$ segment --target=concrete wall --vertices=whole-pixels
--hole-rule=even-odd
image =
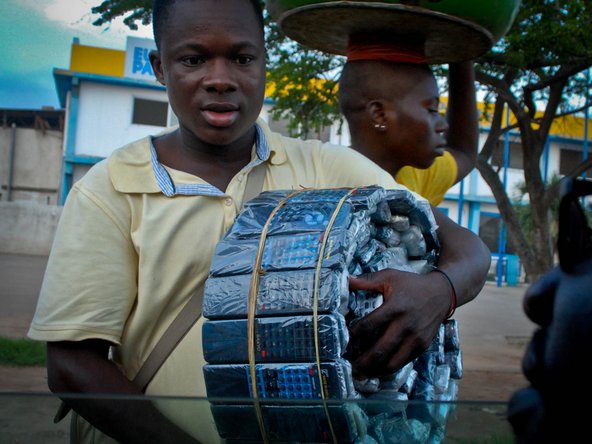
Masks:
[[[12,201],[29,201],[47,205],[56,205],[61,177],[62,161],[63,132],[54,130],[41,130],[29,128],[17,128],[15,134],[15,140],[12,173],[12,183],[9,186],[10,156],[13,136],[12,127],[0,127],[0,201],[8,201],[8,186],[12,188]]]
[[[5,253],[40,255],[48,255],[52,245],[53,239],[62,208],[54,205],[43,205],[29,201],[22,201],[18,202],[0,202],[0,252]]]
[[[62,173],[63,145],[63,132],[58,130],[38,129],[31,127],[17,127],[15,131],[9,126],[0,127],[0,252],[39,255],[48,255],[52,244],[54,235],[61,212],[61,207],[57,206],[58,194]],[[11,151],[12,153],[12,170],[11,167]]]

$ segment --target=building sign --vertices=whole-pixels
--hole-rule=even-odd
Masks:
[[[150,64],[149,55],[150,51],[156,49],[155,41],[151,39],[127,36],[124,76],[128,78],[141,79],[149,81],[156,81],[152,68]]]

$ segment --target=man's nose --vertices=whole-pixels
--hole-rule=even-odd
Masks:
[[[206,89],[210,90],[214,90],[218,92],[223,92],[228,90],[232,90],[236,88],[236,83],[232,68],[231,62],[224,59],[212,59],[208,65],[206,74],[203,82]]]
[[[441,133],[442,133],[446,132],[449,128],[448,122],[445,116],[444,116],[440,114],[440,115],[436,124],[436,132]]]

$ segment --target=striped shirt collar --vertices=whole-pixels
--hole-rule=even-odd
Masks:
[[[150,148],[152,167],[156,180],[161,191],[165,196],[170,197],[177,195],[223,196],[225,193],[214,186],[207,183],[199,183],[175,184],[164,165],[158,161],[157,154],[153,142],[153,138],[151,138]],[[256,130],[256,138],[255,142],[256,152],[256,158],[243,168],[243,171],[248,170],[268,159],[270,155],[270,150],[266,138],[262,129],[258,124],[255,124]]]

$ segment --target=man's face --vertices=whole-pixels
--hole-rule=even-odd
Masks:
[[[404,165],[411,165],[418,168],[427,168],[432,164],[436,157],[443,155],[446,143],[444,132],[449,128],[446,120],[439,112],[439,95],[437,85],[433,76],[426,72],[418,70],[418,74],[415,78],[412,88],[399,99],[393,100],[392,117],[396,123],[388,128],[392,133],[389,138],[391,142],[390,149],[397,153],[397,158],[404,160]]]
[[[159,53],[152,60],[155,73],[159,81],[166,85],[170,103],[179,120],[181,126],[204,143],[216,145],[227,145],[237,140],[249,130],[259,115],[263,102],[265,86],[265,55],[262,31],[251,3],[245,0],[224,0],[223,5],[216,0],[182,0],[174,4],[161,37]]]

